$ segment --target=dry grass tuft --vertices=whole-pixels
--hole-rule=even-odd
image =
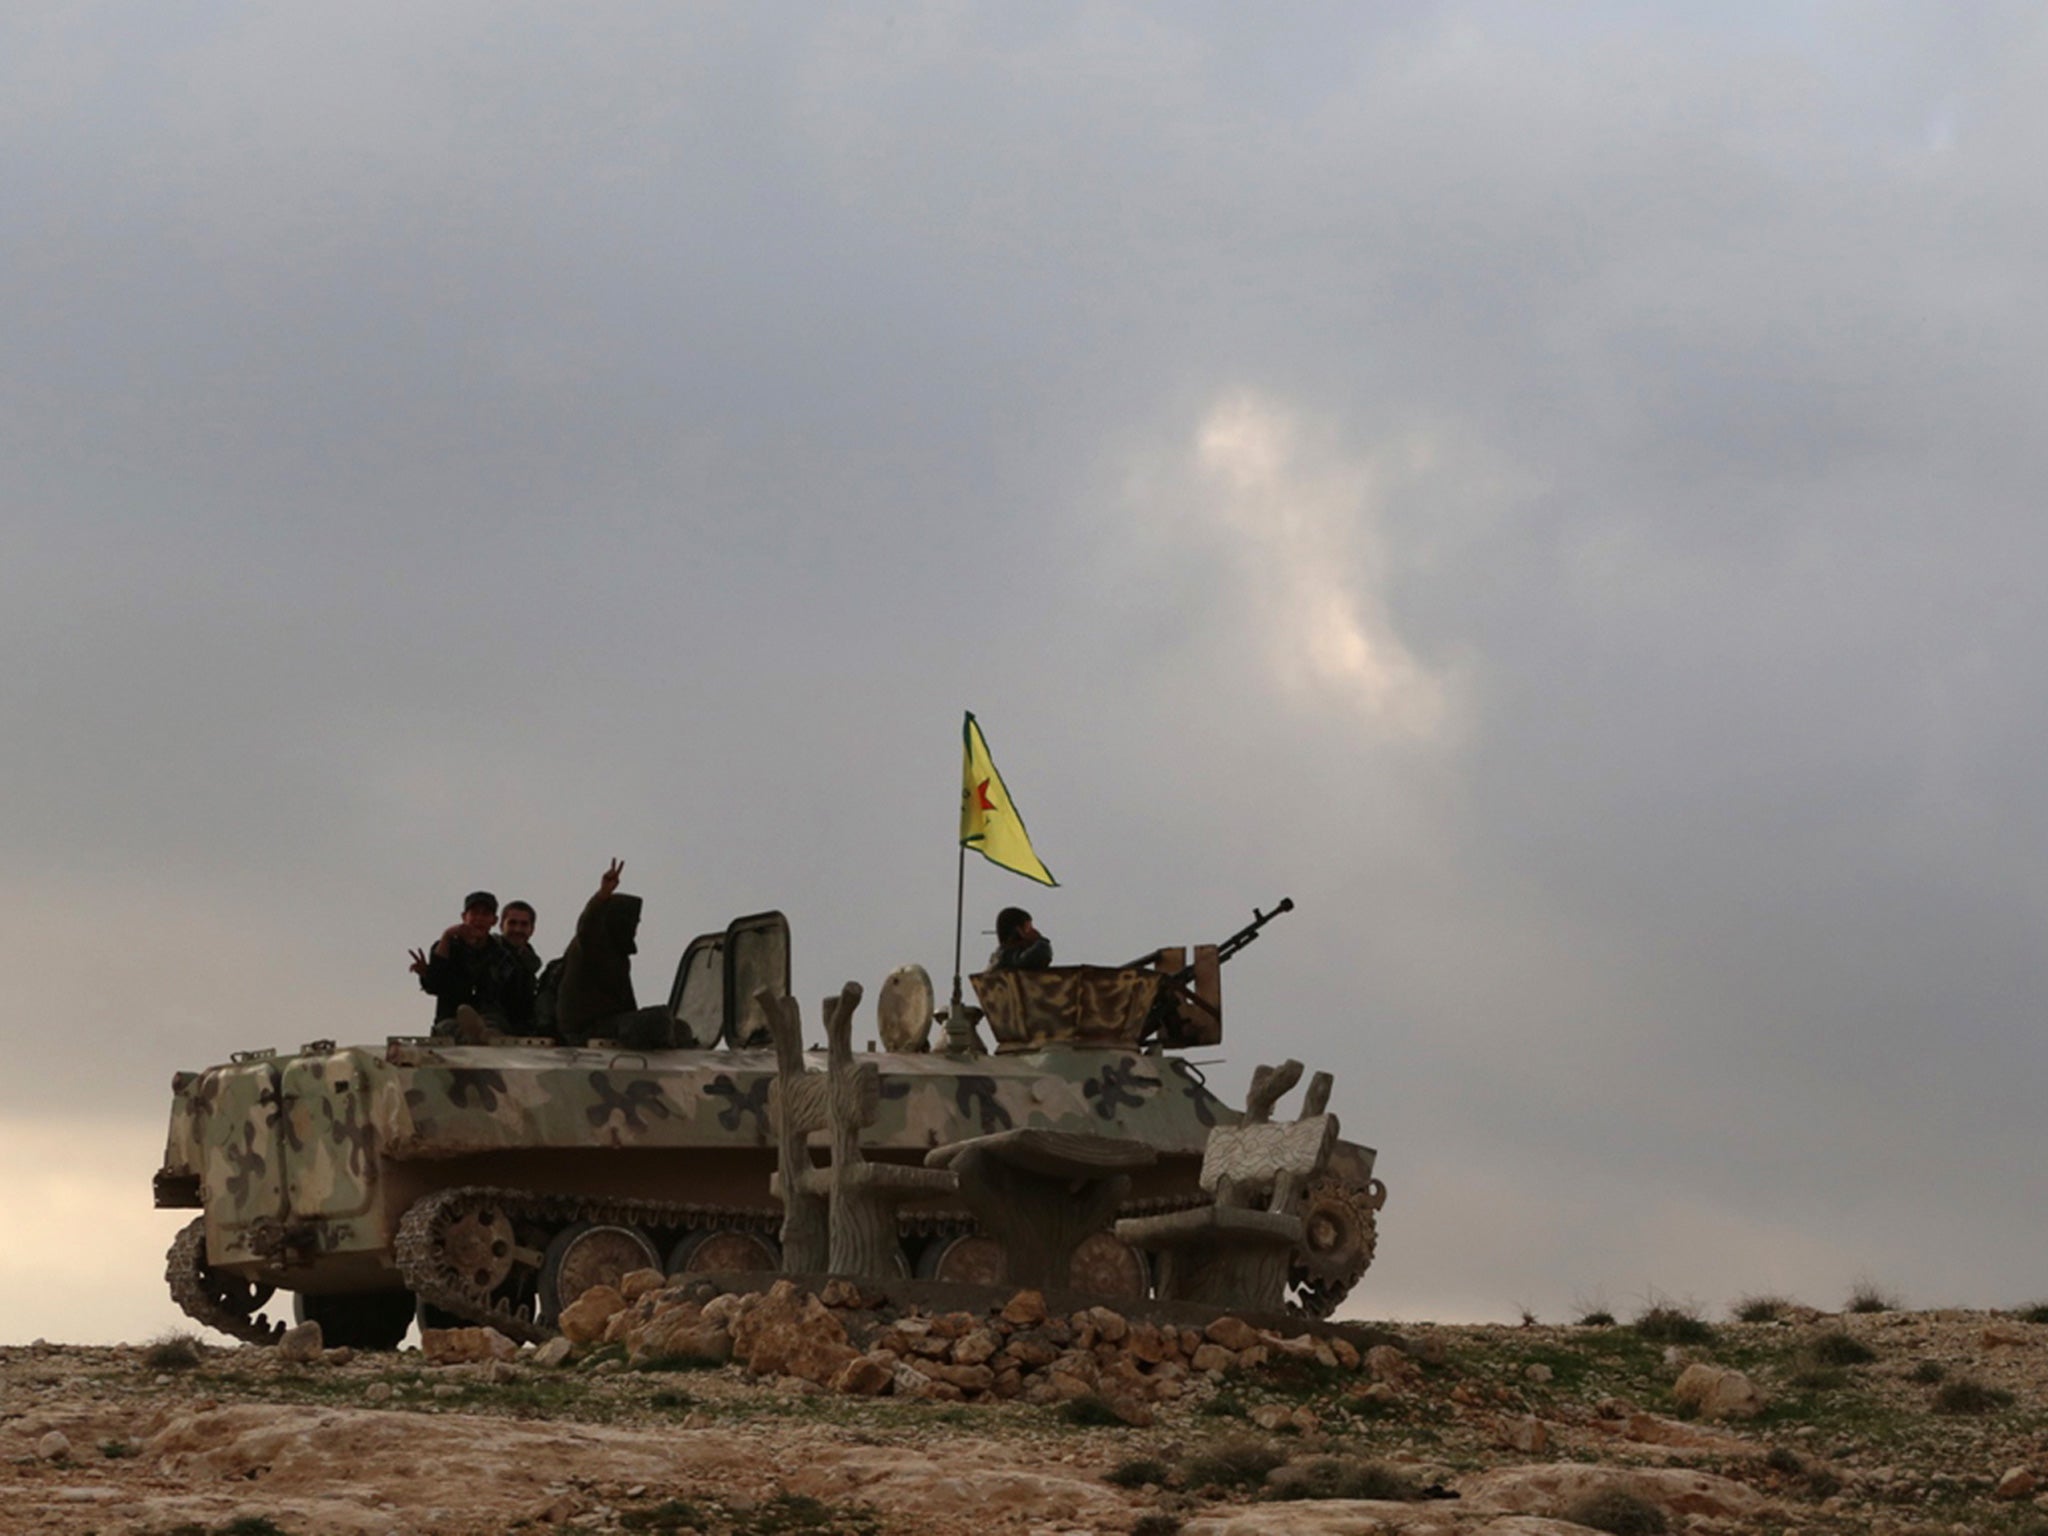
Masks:
[[[1845,1304],[1845,1311],[1857,1314],[1870,1314],[1902,1310],[1905,1303],[1897,1293],[1882,1287],[1872,1280],[1864,1279],[1856,1282]]]
[[[1571,1503],[1563,1513],[1564,1520],[1617,1536],[1664,1536],[1669,1529],[1667,1517],[1661,1509],[1636,1495],[1619,1488],[1609,1487],[1596,1490]]]
[[[1696,1303],[1674,1301],[1668,1298],[1654,1297],[1632,1325],[1639,1336],[1653,1342],[1694,1345],[1712,1342],[1713,1329],[1704,1320]]]
[[[196,1369],[203,1361],[204,1348],[197,1336],[189,1333],[171,1333],[162,1336],[150,1343],[143,1352],[142,1363],[145,1368],[157,1372],[178,1372]]]
[[[1990,1386],[1969,1377],[1955,1377],[1944,1382],[1934,1395],[1933,1406],[1937,1412],[1953,1415],[1983,1415],[2011,1406],[2015,1398],[2011,1392]]]
[[[1732,1315],[1737,1322],[1752,1324],[1775,1322],[1787,1317],[1797,1305],[1792,1299],[1778,1294],[1764,1293],[1744,1296],[1738,1299],[1731,1309]]]
[[[1861,1340],[1840,1329],[1834,1329],[1823,1332],[1810,1341],[1804,1353],[1817,1365],[1837,1367],[1867,1364],[1877,1359],[1876,1351]]]

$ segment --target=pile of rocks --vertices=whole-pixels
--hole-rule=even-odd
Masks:
[[[949,1402],[1016,1399],[1041,1404],[1097,1396],[1128,1423],[1150,1422],[1149,1404],[1181,1397],[1192,1383],[1287,1356],[1351,1371],[1374,1365],[1372,1355],[1401,1353],[1385,1345],[1363,1352],[1339,1335],[1286,1335],[1225,1315],[1198,1329],[1131,1317],[1103,1305],[1065,1314],[1050,1313],[1041,1292],[1023,1290],[989,1313],[896,1311],[881,1297],[844,1280],[832,1280],[814,1294],[785,1279],[760,1292],[720,1293],[679,1287],[649,1269],[585,1292],[559,1319],[562,1337],[575,1346],[620,1345],[633,1365],[739,1363],[756,1375],[795,1378],[844,1394],[910,1397]]]

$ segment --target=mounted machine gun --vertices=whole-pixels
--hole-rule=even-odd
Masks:
[[[1254,907],[1254,920],[1215,945],[1195,945],[1192,959],[1179,947],[1164,947],[1130,961],[1127,969],[1156,968],[1165,973],[1140,1036],[1141,1040],[1156,1036],[1162,1045],[1177,1048],[1218,1044],[1221,1038],[1220,967],[1256,939],[1269,922],[1295,908],[1292,899],[1283,897],[1269,912]]]

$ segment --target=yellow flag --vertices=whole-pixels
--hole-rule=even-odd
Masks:
[[[961,843],[1001,867],[1052,887],[1058,884],[1037,857],[1021,819],[990,756],[986,742],[974,716],[967,712],[964,724],[965,755],[960,830]]]

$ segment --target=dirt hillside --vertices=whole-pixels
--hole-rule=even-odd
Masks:
[[[1790,1309],[1774,1322],[1704,1326],[1681,1315],[1605,1327],[1409,1327],[1362,1349],[1320,1349],[1271,1330],[1129,1366],[1126,1340],[1107,1321],[1051,1318],[1032,1331],[1064,1333],[1065,1370],[1097,1379],[1011,1397],[939,1389],[971,1336],[1023,1352],[998,1319],[893,1321],[862,1359],[909,1352],[889,1384],[834,1390],[738,1352],[723,1365],[594,1340],[553,1366],[533,1351],[438,1366],[419,1351],[285,1359],[279,1349],[182,1345],[0,1348],[1,1531],[109,1536],[500,1536],[505,1532],[928,1533],[932,1536],[1106,1532],[1232,1536],[1287,1532],[1548,1536],[1587,1531],[1970,1533],[2048,1536],[2048,1324],[2005,1313],[1897,1313],[1831,1316]],[[1123,1377],[1155,1385],[1134,1399],[1111,1389]],[[850,1381],[859,1339],[833,1368]]]

